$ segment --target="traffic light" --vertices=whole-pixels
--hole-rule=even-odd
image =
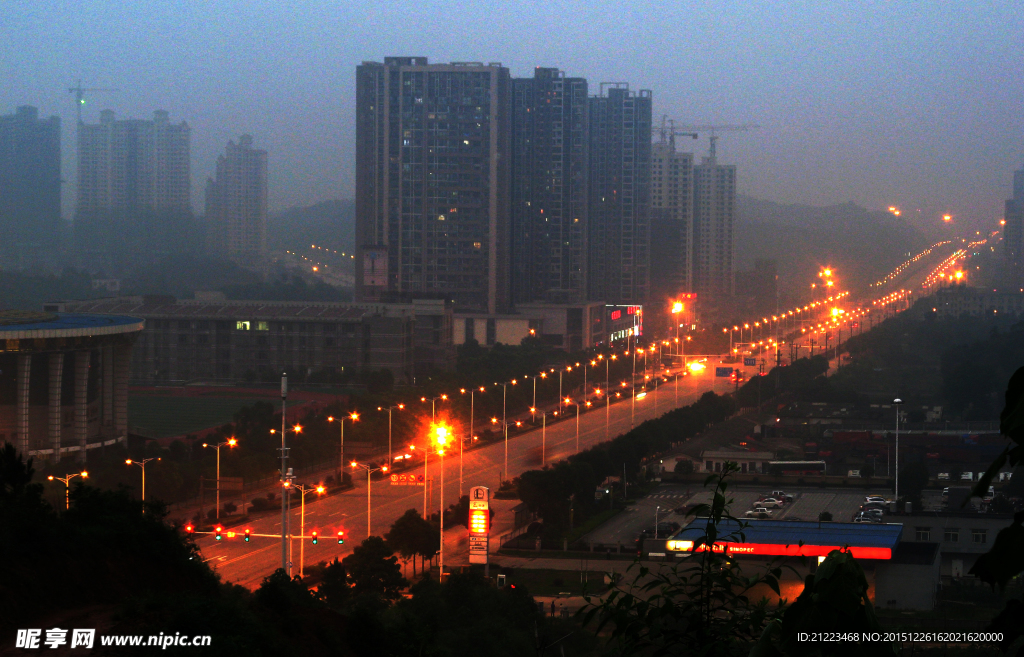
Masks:
[[[313,530],[312,535],[312,542],[315,546],[318,542],[318,532]]]
[[[187,534],[191,535],[194,531],[194,526],[190,523],[185,526],[185,530]]]
[[[337,531],[337,538],[338,544],[344,544],[344,533],[343,531],[339,531],[338,533]]]
[[[215,527],[215,540],[219,541],[222,540],[222,532],[223,528],[219,525]]]
[[[244,538],[245,542],[250,542],[251,533],[251,529],[246,529],[244,533]]]

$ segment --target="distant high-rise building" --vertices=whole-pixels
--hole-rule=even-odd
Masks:
[[[679,294],[692,291],[691,275],[693,230],[693,153],[676,151],[674,138],[653,144],[651,183],[652,229],[651,266],[660,274],[652,279],[652,293],[658,298],[673,298]]]
[[[113,110],[103,110],[99,124],[78,124],[78,190],[75,219],[75,245],[85,265],[101,264],[108,268],[117,260],[149,259],[164,253],[194,250],[191,215],[190,130],[187,123],[171,124],[166,111],[155,111],[153,120],[116,120]]]
[[[227,144],[226,153],[217,159],[215,176],[207,181],[205,212],[208,250],[210,254],[224,256],[242,266],[262,270],[267,262],[266,229],[268,197],[267,151],[253,148],[253,138],[249,135],[241,135],[238,145],[232,140]]]
[[[588,213],[589,231],[588,290],[589,298],[615,304],[643,304],[650,295],[650,213],[652,98],[649,89],[633,93],[625,83],[602,83],[600,95],[589,98],[589,194]]]
[[[452,298],[456,310],[493,313],[506,311],[510,305],[511,80],[508,69],[498,64],[467,63],[429,64],[426,57],[386,57],[384,63],[365,62],[356,68],[356,295],[359,300],[437,296]]]
[[[513,300],[517,303],[544,301],[560,303],[575,303],[584,300],[586,292],[587,247],[588,125],[588,103],[587,80],[565,76],[559,69],[537,67],[532,78],[513,78],[512,129],[512,257]]]
[[[167,111],[155,111],[153,120],[116,120],[113,110],[103,110],[99,124],[79,124],[78,129],[78,191],[76,215],[83,216],[115,210],[191,211],[190,130],[187,123],[171,124]]]
[[[60,119],[55,116],[39,120],[37,107],[20,106],[14,114],[0,116],[0,233],[3,237],[0,249],[16,249],[28,242],[45,246],[52,245],[59,235],[61,214]]]
[[[1005,202],[1003,233],[1003,254],[1008,277],[1008,284],[1020,288],[1024,288],[1024,168],[1014,172],[1012,198]]]
[[[698,303],[705,307],[716,304],[720,298],[733,296],[733,256],[734,250],[733,229],[736,201],[736,167],[732,165],[721,165],[712,157],[705,157],[700,165],[694,166],[693,225],[691,282],[693,290],[698,294]]]

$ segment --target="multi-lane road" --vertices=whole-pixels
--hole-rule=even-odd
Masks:
[[[301,542],[306,565],[345,556],[367,536],[367,481],[362,471],[353,474],[355,488],[338,495],[318,499],[315,493],[305,496],[305,535],[317,529],[320,538],[316,546],[309,539],[293,541],[292,554],[293,574],[297,574]],[[628,398],[611,405],[610,410],[600,405],[580,415],[578,439],[581,450],[628,431],[632,421],[634,425],[663,414],[676,406],[677,392],[679,406],[689,405],[709,389],[723,394],[732,390],[729,379],[714,377],[714,362],[709,362],[706,371],[671,381],[635,401],[635,409]],[[277,511],[255,519],[243,527],[232,527],[239,535],[218,542],[211,536],[198,537],[197,542],[205,559],[228,581],[250,587],[258,586],[261,579],[282,565],[281,539],[254,536],[249,544],[243,541],[240,532],[249,527],[253,534],[281,534],[281,513]],[[427,501],[428,513],[435,513],[441,508],[440,459],[431,455],[426,476],[434,482],[431,487],[394,485],[385,479],[372,481],[370,493],[370,534],[383,535],[397,518],[410,508],[424,512],[425,493],[432,493]],[[567,420],[508,439],[508,471],[512,476],[541,467],[542,462],[549,464],[572,455],[577,450],[577,427],[575,410],[569,407]],[[444,459],[443,506],[449,506],[472,486],[487,486],[495,491],[505,468],[505,442],[500,440],[492,444],[465,452],[462,458],[460,483],[460,458],[457,450],[448,452]],[[452,560],[459,551],[455,548],[467,530],[460,526],[445,531],[446,567],[460,563]],[[291,511],[291,533],[300,534],[300,508],[297,504]],[[335,535],[339,531],[345,531],[345,544],[339,546]],[[412,474],[424,473],[420,466],[405,471]]]

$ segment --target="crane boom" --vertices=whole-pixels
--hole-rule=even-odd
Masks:
[[[709,150],[709,159],[716,160],[716,143],[719,136],[718,132],[725,132],[748,131],[760,129],[761,126],[756,124],[725,124],[723,125],[697,125],[683,126],[681,129],[710,133],[709,136],[710,145]]]
[[[82,124],[81,109],[85,102],[85,92],[117,92],[121,89],[113,88],[86,88],[82,87],[82,81],[79,79],[77,85],[68,89],[68,92],[74,95],[75,99],[77,119],[77,124]]]

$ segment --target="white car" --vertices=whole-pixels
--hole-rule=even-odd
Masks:
[[[875,502],[883,503],[883,504],[888,502],[884,497],[876,496],[866,496],[864,502],[865,504]]]
[[[770,516],[773,513],[769,509],[762,507],[758,507],[746,512],[745,516],[750,517]]]
[[[771,509],[775,509],[779,508],[783,506],[783,502],[777,499],[773,498],[767,498],[758,502],[763,507]]]

